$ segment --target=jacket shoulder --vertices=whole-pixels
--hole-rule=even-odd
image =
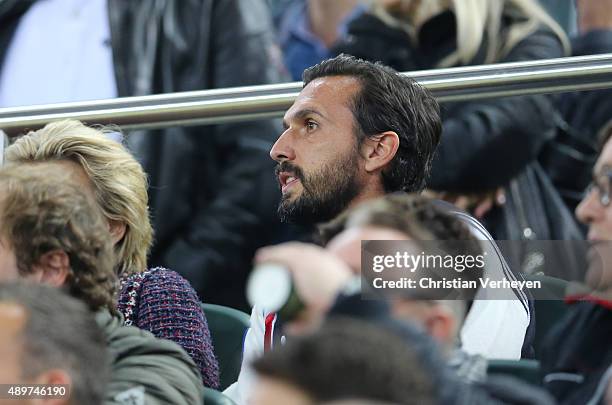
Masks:
[[[200,404],[203,396],[203,388],[198,370],[192,359],[176,344],[170,341],[155,338],[152,334],[134,327],[122,326],[122,320],[108,315],[97,316],[97,321],[104,331],[112,361],[112,377],[108,386],[107,399],[112,403],[121,403],[120,399],[122,394],[130,390],[139,390],[147,401],[178,404]]]

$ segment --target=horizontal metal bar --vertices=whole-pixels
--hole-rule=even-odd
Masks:
[[[271,85],[241,87],[112,99],[0,109],[0,128],[10,135],[42,127],[49,122],[69,118],[81,120],[91,124],[115,124],[126,130],[141,128],[157,128],[179,125],[214,124],[276,117],[280,117],[290,106],[301,89],[302,82]],[[440,102],[468,100],[523,95],[598,89],[612,87],[612,54],[577,57],[421,71],[403,73],[412,77],[431,91]]]

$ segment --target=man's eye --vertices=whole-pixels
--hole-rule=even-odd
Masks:
[[[306,126],[307,130],[312,131],[310,130],[315,130],[318,126],[318,125],[315,121],[309,120],[306,121]]]

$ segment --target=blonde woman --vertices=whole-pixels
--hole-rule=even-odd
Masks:
[[[20,138],[5,150],[5,160],[7,164],[14,164],[34,162],[56,162],[72,175],[92,196],[101,208],[108,222],[108,228],[114,244],[116,262],[115,267],[121,282],[121,288],[118,300],[118,308],[123,315],[125,324],[135,326],[150,331],[157,337],[172,340],[182,346],[200,368],[204,385],[217,389],[219,382],[219,373],[205,316],[200,306],[200,300],[188,281],[173,271],[161,268],[147,269],[147,256],[152,242],[153,232],[149,218],[146,176],[141,166],[121,144],[109,138],[106,131],[88,127],[77,121],[68,120],[49,124],[42,129],[30,133]]]

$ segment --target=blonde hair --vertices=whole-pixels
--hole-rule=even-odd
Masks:
[[[5,151],[6,164],[15,163],[50,161],[71,161],[80,165],[87,175],[93,186],[96,200],[107,220],[121,222],[126,225],[125,235],[115,246],[117,265],[116,270],[120,275],[139,272],[146,270],[148,253],[152,242],[153,232],[150,222],[148,205],[147,180],[142,167],[123,145],[109,138],[107,134],[118,130],[109,128],[94,129],[74,120],[65,120],[48,124],[40,130],[31,132],[21,137]]]
[[[417,34],[419,26],[414,25],[423,23],[427,20],[419,10],[424,9],[435,11],[439,11],[449,7],[454,11],[457,29],[457,43],[456,50],[439,61],[436,67],[441,68],[455,66],[459,64],[469,64],[478,52],[486,32],[487,36],[487,43],[485,63],[489,64],[498,62],[508,55],[516,45],[543,25],[551,29],[561,42],[566,56],[571,53],[569,41],[564,31],[554,19],[534,0],[399,0],[409,5],[403,9],[412,10],[410,15],[399,16],[389,13],[383,5],[375,0],[372,9],[373,14],[380,18],[388,25],[403,29],[408,32],[414,43],[418,42]],[[514,21],[503,37],[500,35],[501,21],[504,16],[512,16]],[[421,21],[413,21],[416,17]],[[433,17],[432,13],[426,17]],[[434,3],[439,6],[434,8]]]

